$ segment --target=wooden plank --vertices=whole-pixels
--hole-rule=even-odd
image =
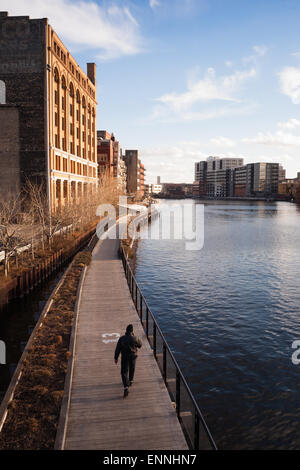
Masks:
[[[93,254],[93,258],[85,278],[79,310],[72,385],[66,430],[65,449],[109,449],[180,450],[187,449],[187,445],[170,398],[142,327],[130,295],[122,264],[118,257],[118,240],[106,240],[97,244]],[[124,332],[128,323],[133,323],[135,334],[141,338],[143,344],[137,360],[134,384],[130,388],[128,397],[124,400],[120,372],[120,362],[115,366],[114,359],[114,352],[118,339]]]

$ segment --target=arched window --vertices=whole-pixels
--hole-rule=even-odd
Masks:
[[[69,91],[70,97],[72,97],[73,99],[74,95],[74,88],[72,82],[71,82],[69,87]]]
[[[61,83],[61,85],[62,89],[66,89],[66,81],[64,76],[62,76]]]
[[[6,104],[6,89],[5,82],[1,80],[0,81],[0,104]]]
[[[80,103],[81,99],[80,101],[80,95],[79,90],[77,90],[76,95],[76,101],[79,105]]]
[[[84,95],[82,98],[82,107],[85,108],[86,107],[86,103]]]
[[[54,71],[54,80],[57,84],[59,81],[59,74],[57,68],[55,68]]]

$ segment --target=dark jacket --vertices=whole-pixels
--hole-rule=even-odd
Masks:
[[[122,355],[129,356],[137,356],[137,348],[141,348],[142,344],[140,340],[141,339],[136,338],[132,333],[126,333],[124,336],[120,337],[115,350],[115,360],[117,360],[119,356],[120,352]]]

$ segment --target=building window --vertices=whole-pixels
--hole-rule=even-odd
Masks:
[[[68,171],[68,162],[66,158],[63,158],[63,171],[66,172]]]
[[[79,127],[77,127],[76,130],[77,139],[79,139]]]
[[[67,198],[68,194],[68,181],[64,181],[63,184],[63,197],[66,198]]]
[[[74,115],[73,114],[73,106],[74,105],[70,104],[70,116]]]
[[[6,104],[6,89],[5,82],[1,80],[0,81],[0,104]]]
[[[77,156],[81,157],[80,156],[80,152],[79,145],[77,145]]]
[[[55,115],[55,126],[58,126],[58,116],[56,112]]]
[[[86,116],[82,115],[82,124],[85,125],[85,117]]]
[[[55,91],[55,103],[57,106],[58,102],[58,93],[56,89]]]
[[[62,149],[65,150],[66,150],[65,147],[65,140],[66,139],[62,138]]]
[[[62,108],[64,111],[65,107],[65,100],[63,96],[62,98]]]
[[[71,197],[75,197],[76,191],[76,183],[77,182],[73,181],[71,183]],[[73,173],[75,173],[74,171]]]
[[[55,158],[55,169],[59,171],[60,171],[60,156],[56,155]]]
[[[74,124],[70,123],[70,135],[73,135],[73,125]]]
[[[58,142],[58,136],[59,135],[55,134],[55,147],[58,148],[59,147]]]
[[[76,113],[76,120],[79,121],[79,111],[77,108]]]
[[[62,117],[62,130],[66,129],[65,128],[65,119],[66,118]]]
[[[73,142],[70,142],[70,153],[73,154]]]

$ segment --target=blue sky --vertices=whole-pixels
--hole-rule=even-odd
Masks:
[[[12,14],[26,14],[32,17],[46,17],[83,68],[86,62],[97,62],[98,106],[98,128],[113,131],[123,148],[138,148],[147,169],[147,182],[155,182],[157,174],[161,176],[163,181],[193,182],[194,163],[211,155],[244,157],[245,162],[264,161],[282,162],[286,168],[288,177],[294,177],[300,169],[300,0],[99,0],[95,1],[43,0],[1,0],[1,7]]]

